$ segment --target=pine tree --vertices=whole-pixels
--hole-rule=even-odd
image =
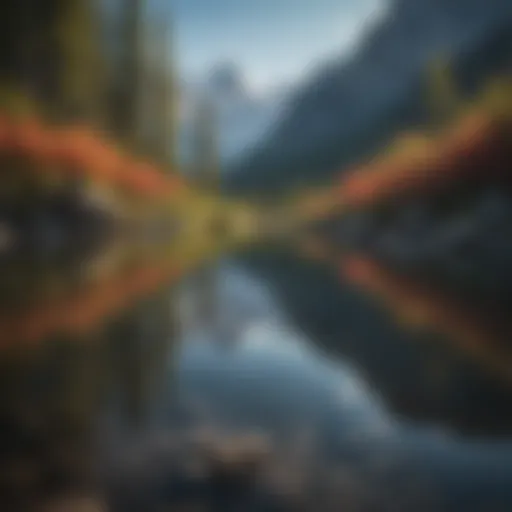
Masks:
[[[161,106],[161,153],[160,158],[165,165],[172,169],[175,164],[175,153],[177,126],[177,118],[176,114],[177,106],[177,90],[175,80],[175,75],[172,40],[173,36],[171,23],[167,23],[162,32],[161,49],[162,53],[161,58],[162,65],[161,84],[162,105]]]
[[[114,108],[114,128],[117,134],[122,138],[125,143],[132,145],[135,149],[139,149],[140,145],[141,92],[143,81],[142,67],[143,63],[143,46],[144,12],[142,0],[124,0],[123,18],[121,24],[121,52],[119,71],[114,88],[114,95],[116,99],[116,104]]]
[[[142,123],[144,152],[157,161],[165,168],[173,168],[173,163],[176,126],[175,108],[176,94],[171,64],[169,57],[170,39],[170,23],[166,20],[152,27],[152,34],[148,34],[147,39],[151,42],[147,46],[144,58],[144,74],[142,106]]]
[[[453,73],[448,59],[440,58],[432,62],[429,69],[427,90],[428,98],[428,106],[430,110],[430,115],[433,120],[434,124],[442,124],[451,119],[459,112],[460,104],[459,93]]]
[[[199,102],[196,113],[196,117],[194,125],[194,156],[195,160],[194,171],[194,177],[200,186],[213,190],[218,187],[219,169],[217,139],[215,110],[212,101],[205,95]]]
[[[102,50],[99,36],[100,26],[99,13],[95,7],[95,3],[87,0],[69,0],[62,4],[57,19],[57,45],[55,57],[58,63],[57,74],[59,111],[67,119],[76,119],[94,123],[99,122],[100,116],[104,109],[105,84],[104,79],[102,56]]]
[[[39,2],[35,0],[3,0],[0,9],[0,98],[2,108],[6,107],[10,111],[25,113],[29,113],[33,108],[25,108],[30,104],[39,103],[39,110],[41,105],[48,106],[58,95],[57,90],[57,50],[54,31],[60,11],[60,0],[49,0],[45,2]]]

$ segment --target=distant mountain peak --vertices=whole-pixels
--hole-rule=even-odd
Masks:
[[[214,96],[229,97],[236,97],[247,96],[247,87],[241,70],[235,63],[229,62],[224,62],[216,65],[209,73],[207,79],[207,88]]]
[[[236,63],[228,62],[222,62],[213,67],[208,74],[203,75],[202,80],[192,81],[183,81],[182,86],[181,113],[180,153],[185,164],[192,158],[191,152],[192,148],[191,140],[195,115],[198,105],[206,99],[210,102],[215,112],[215,124],[218,131],[217,136],[221,161],[223,165],[245,152],[259,140],[273,122],[277,114],[285,92],[279,89],[262,96],[253,95],[244,78],[242,71]]]

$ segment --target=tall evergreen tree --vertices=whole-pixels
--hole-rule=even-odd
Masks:
[[[219,170],[216,121],[215,109],[212,101],[206,94],[198,103],[194,125],[193,145],[194,163],[194,179],[200,186],[215,190],[218,186]]]
[[[122,12],[121,30],[120,61],[119,71],[114,88],[114,98],[115,102],[113,120],[114,129],[125,142],[139,149],[140,145],[141,94],[143,75],[142,71],[143,59],[143,51],[144,5],[143,0],[124,0]]]
[[[174,80],[174,73],[172,55],[172,34],[169,22],[166,22],[159,31],[158,51],[158,60],[161,64],[158,68],[157,86],[157,97],[160,104],[158,111],[158,123],[160,130],[158,145],[158,158],[164,165],[173,166],[174,162],[174,157],[175,135],[176,129],[175,125],[176,119],[175,113],[176,105],[176,90]]]
[[[175,111],[175,92],[169,56],[170,51],[169,22],[165,20],[152,23],[151,28],[145,36],[146,45],[143,62],[143,80],[141,106],[141,136],[144,153],[157,161],[165,168],[172,167],[173,161]]]
[[[435,124],[442,124],[451,119],[458,113],[460,106],[460,100],[455,78],[452,71],[449,60],[439,58],[432,63],[429,69],[427,92],[428,94],[428,105],[431,111],[430,114]]]
[[[62,3],[57,20],[56,32],[58,68],[57,89],[62,114],[67,118],[85,120],[89,122],[99,122],[101,114],[104,110],[105,86],[102,57],[102,49],[99,36],[100,28],[99,12],[95,3],[88,0],[68,0]]]

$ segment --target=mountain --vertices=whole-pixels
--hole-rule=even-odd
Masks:
[[[225,167],[235,158],[240,156],[263,135],[276,118],[282,99],[286,95],[284,90],[272,91],[263,96],[257,96],[253,94],[237,66],[230,63],[223,63],[215,67],[205,79],[194,84],[184,83],[182,87],[182,115],[181,124],[180,145],[183,161],[189,161],[194,157],[191,153],[192,147],[193,127],[195,110],[201,98],[208,97],[215,108],[217,127],[217,133],[221,162]]]
[[[280,191],[290,186],[325,181],[351,164],[379,150],[399,130],[429,120],[425,100],[428,69],[433,60],[441,56],[450,60],[457,78],[466,90],[475,89],[490,74],[510,68],[512,52],[512,3],[508,0],[394,0],[390,6],[388,16],[372,28],[350,59],[332,60],[296,92],[279,119],[251,151],[232,163],[224,185],[228,191],[261,192]]]

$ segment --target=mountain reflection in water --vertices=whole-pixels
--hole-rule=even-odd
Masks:
[[[28,263],[16,274],[5,265],[0,277],[9,293],[2,294],[0,381],[0,492],[3,511],[148,511],[175,510],[251,511],[342,510],[488,511],[512,509],[512,422],[510,381],[485,361],[508,360],[486,337],[487,332],[473,315],[469,329],[461,325],[462,310],[436,312],[439,294],[429,294],[408,277],[407,283],[379,268],[343,259],[322,262],[309,260],[290,248],[263,247],[185,274],[173,259],[146,255],[142,258],[98,255],[92,272],[72,264],[38,271]],[[415,297],[420,318],[433,321],[438,329],[413,329],[395,310]],[[479,345],[486,357],[469,358],[463,341],[465,332],[474,333],[471,346]],[[386,304],[374,300],[378,291]]]

